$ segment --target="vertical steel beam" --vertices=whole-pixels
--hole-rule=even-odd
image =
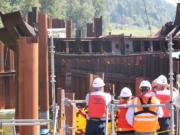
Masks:
[[[67,38],[71,38],[72,25],[72,21],[71,20],[67,20],[69,21],[66,21],[66,36]]]
[[[4,46],[1,42],[0,45],[0,72],[4,72]]]
[[[22,37],[21,37],[17,40],[18,54],[18,77],[19,97],[19,118],[22,119],[38,119],[38,46],[37,42],[32,41],[32,38]],[[39,135],[39,126],[29,126],[23,127],[22,125],[19,129],[19,131],[20,135]]]
[[[2,77],[0,77],[0,108],[4,108],[4,78]],[[4,72],[4,46],[1,42],[0,45],[0,72]]]
[[[153,49],[153,42],[154,41],[150,40],[150,52],[151,52],[155,51]]]
[[[11,71],[15,71],[15,62],[14,51],[10,49],[10,66],[9,70]]]
[[[88,42],[89,48],[89,53],[92,53],[92,41],[90,41]]]
[[[65,41],[66,49],[66,53],[69,53],[69,41]]]
[[[39,20],[38,25],[39,33],[39,96],[40,114],[40,118],[45,119],[49,119],[49,82],[48,65],[48,36],[47,32],[48,24],[47,15],[46,15],[39,13]]]

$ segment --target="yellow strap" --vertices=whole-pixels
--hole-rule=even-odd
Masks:
[[[170,133],[171,132],[175,132],[175,129],[174,131],[172,130],[165,130],[163,131],[157,132],[157,134],[159,134],[169,132]]]

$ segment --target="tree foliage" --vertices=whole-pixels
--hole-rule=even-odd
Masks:
[[[168,21],[172,21],[175,14],[175,7],[172,5],[168,3],[167,4],[165,0],[114,0],[112,3],[112,0],[108,0],[110,12],[111,22],[120,24],[124,25],[128,25],[145,26],[147,25],[147,17],[148,15],[149,20],[151,25],[156,26],[158,27],[162,25],[166,22]],[[145,11],[145,7],[147,11],[147,15],[146,15]]]
[[[104,30],[105,30],[109,22],[122,25],[134,25],[142,27],[147,25],[147,17],[145,13],[145,6],[146,7],[150,24],[154,26],[159,26],[163,25],[166,21],[172,20],[175,14],[175,7],[169,4],[164,0],[0,0],[0,11],[5,12],[10,12],[14,11],[19,10],[25,15],[30,11],[32,6],[40,6],[40,11],[46,13],[50,16],[55,18],[66,19],[70,19],[73,21],[75,29],[84,29],[87,22],[92,22],[94,17],[98,17],[103,16],[103,20]],[[145,1],[145,5],[144,7],[143,1]]]
[[[57,18],[64,18],[64,10],[65,0],[39,0],[41,6],[40,8],[41,12],[46,13],[50,16]]]

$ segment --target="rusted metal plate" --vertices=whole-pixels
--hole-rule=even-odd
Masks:
[[[16,50],[16,39],[10,34],[9,33],[7,29],[6,28],[2,28],[1,30],[0,28],[0,39],[5,45],[14,50]]]

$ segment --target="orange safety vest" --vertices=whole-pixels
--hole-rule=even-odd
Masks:
[[[160,100],[160,104],[165,104],[165,103],[170,101],[170,95],[166,93],[165,93],[162,91],[157,91],[156,93],[156,97]],[[170,110],[167,110],[165,106],[162,108],[164,113],[163,117],[170,117]]]
[[[116,126],[116,131],[120,132],[127,131],[132,131],[133,129],[133,127],[127,123],[126,117],[126,113],[128,109],[126,108],[122,108],[120,109],[119,109],[117,113]],[[124,101],[120,101],[119,104],[126,104],[128,103]]]
[[[91,95],[89,96],[88,109],[88,116],[91,118],[105,118],[106,114],[105,116],[106,112],[106,100],[104,96],[100,95]]]
[[[157,108],[155,107],[143,107],[145,108],[139,107],[134,107],[134,122],[133,126],[135,131],[138,132],[142,133],[143,132],[154,132],[158,129],[160,128],[159,125],[158,121],[158,117],[156,113]],[[133,104],[142,105],[144,104],[142,98],[135,98],[132,102]],[[156,98],[154,97],[150,97],[148,100],[147,104],[156,104],[158,102]]]

